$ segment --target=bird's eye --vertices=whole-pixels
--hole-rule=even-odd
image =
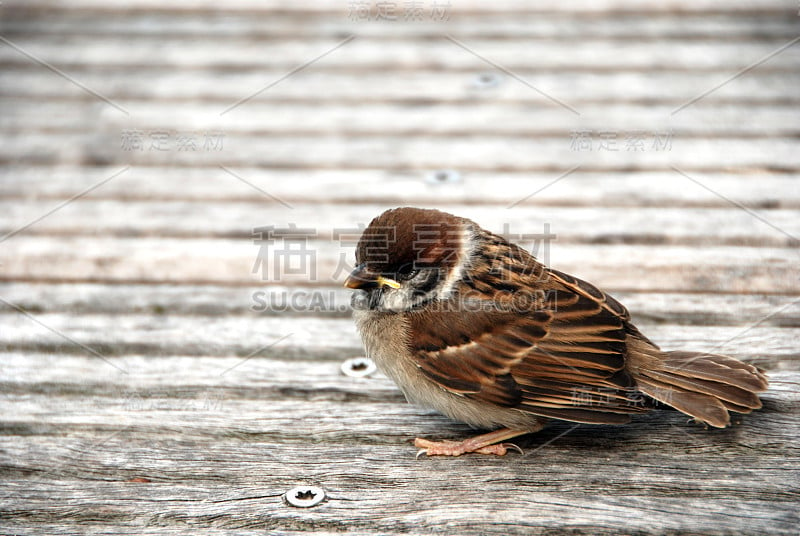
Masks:
[[[413,263],[409,263],[402,266],[397,270],[397,274],[398,278],[403,280],[407,280],[411,279],[419,273],[419,270],[415,269]]]

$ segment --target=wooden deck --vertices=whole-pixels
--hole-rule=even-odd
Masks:
[[[800,19],[796,1],[729,2],[619,0],[569,3],[512,1],[382,2],[144,2],[30,0],[0,6],[0,534],[358,533],[363,534],[797,534],[800,517],[800,143]],[[667,349],[714,350],[760,364],[773,381],[760,412],[738,418],[729,430],[705,430],[675,412],[655,411],[622,428],[558,423],[519,442],[525,455],[415,460],[413,437],[464,438],[468,428],[406,403],[392,383],[379,373],[360,378],[342,374],[341,363],[364,354],[349,315],[349,293],[341,287],[359,227],[381,211],[403,204],[439,208],[472,218],[495,233],[556,235],[537,254],[556,268],[592,281],[624,301],[643,332]],[[304,229],[306,269],[273,271],[275,256],[289,251],[286,240],[264,245],[268,272],[252,271],[260,255],[254,228],[290,229]],[[288,505],[284,493],[297,487],[322,487],[326,499],[310,509]]]

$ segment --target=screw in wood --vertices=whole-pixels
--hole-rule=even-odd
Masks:
[[[462,176],[457,170],[449,169],[440,169],[429,174],[426,178],[427,182],[435,184],[439,184],[456,183],[461,182]]]
[[[309,508],[320,504],[326,497],[324,489],[317,486],[298,486],[287,491],[284,495],[284,499],[290,506],[301,508]]]
[[[341,366],[342,373],[351,377],[366,377],[372,374],[377,370],[376,366],[372,360],[366,357],[358,357],[354,358],[351,358],[344,361]]]
[[[493,88],[499,85],[502,81],[502,77],[496,73],[492,72],[486,72],[478,74],[474,77],[471,84],[473,88],[482,89],[486,89]]]

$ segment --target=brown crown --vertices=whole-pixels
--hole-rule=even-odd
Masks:
[[[369,270],[378,273],[394,273],[403,267],[411,265],[415,268],[430,267],[453,267],[458,261],[464,227],[469,221],[438,210],[403,207],[386,211],[374,219],[365,230],[356,248],[356,260],[358,264],[366,263]]]

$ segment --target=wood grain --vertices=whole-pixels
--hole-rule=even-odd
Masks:
[[[800,190],[794,187],[795,176],[790,172],[755,170],[706,171],[693,175],[706,189],[671,170],[594,172],[581,169],[554,183],[569,168],[547,171],[513,171],[505,169],[490,171],[466,171],[459,166],[462,181],[441,183],[432,176],[439,168],[352,169],[359,163],[348,164],[346,169],[303,169],[298,162],[297,169],[265,169],[246,165],[232,169],[245,183],[216,166],[206,167],[175,167],[151,165],[131,168],[102,166],[53,168],[45,165],[9,165],[0,187],[2,198],[17,201],[54,200],[52,209],[62,201],[96,187],[81,197],[87,199],[119,200],[128,203],[139,200],[200,202],[211,211],[217,202],[242,201],[258,203],[267,210],[282,210],[280,204],[264,191],[292,205],[308,201],[325,205],[336,203],[402,204],[477,205],[504,209],[514,203],[534,220],[540,206],[567,208],[578,206],[630,208],[665,207],[729,208],[736,203],[757,211],[800,207]],[[635,210],[620,210],[616,217],[635,217]],[[499,210],[503,217],[511,217],[515,212]],[[252,229],[253,222],[245,221],[241,226]]]
[[[487,102],[532,107],[538,113],[549,114],[552,106],[539,93],[485,64],[477,62],[459,73],[437,69],[401,70],[397,67],[384,71],[367,68],[358,73],[321,67],[300,72],[285,83],[276,84],[249,102],[247,106],[277,115],[283,105],[296,103],[309,105],[330,104],[398,103],[410,108],[428,108],[453,103],[470,108]],[[138,75],[135,79],[125,76],[127,66],[74,66],[69,70],[84,83],[102,89],[105,95],[123,102],[136,116],[147,113],[151,104],[181,104],[180,108],[172,107],[173,114],[196,101],[214,105],[206,121],[223,119],[267,122],[267,116],[243,113],[220,115],[227,107],[280,79],[289,70],[262,66],[256,71],[244,65],[223,76],[215,72],[219,67],[176,72],[167,66],[153,67],[148,63],[136,67]],[[545,91],[557,92],[559,98],[582,109],[624,103],[665,106],[665,122],[674,109],[722,82],[731,75],[729,70],[708,71],[700,70],[593,70],[589,65],[560,72],[554,68],[536,71],[524,68],[514,72],[524,80]],[[0,95],[24,102],[45,98],[62,112],[78,105],[87,106],[89,115],[117,121],[126,117],[67,81],[40,71],[35,64],[16,61],[4,69]],[[788,70],[769,70],[764,67],[723,86],[691,106],[691,113],[711,107],[742,105],[754,108],[797,104],[798,99],[791,90],[798,80],[798,73]],[[499,86],[486,88],[476,84],[477,77],[487,72],[500,75]],[[676,120],[692,114],[688,111],[671,117]],[[569,122],[571,115],[553,107]],[[24,113],[36,114],[34,107]],[[611,122],[616,117],[606,114]]]
[[[398,21],[374,20],[378,2],[366,2],[372,20],[359,20],[350,1],[276,2],[34,0],[0,5],[0,512],[1,534],[339,534],[796,534],[800,519],[800,351],[800,248],[798,7],[784,0],[749,2],[609,0],[560,3],[461,0],[446,7],[447,20],[436,20],[424,1],[422,21],[403,19],[406,2],[397,2]],[[416,460],[413,437],[464,439],[472,431],[424,408],[409,406],[393,383],[379,372],[362,379],[342,374],[343,360],[363,355],[342,281],[353,259],[353,244],[336,237],[398,204],[435,207],[471,218],[493,232],[555,234],[538,258],[608,289],[630,309],[637,326],[663,348],[724,352],[762,366],[772,380],[761,410],[735,419],[730,429],[705,430],[674,411],[656,410],[620,427],[556,423],[518,441],[525,454]],[[254,227],[312,227],[315,275],[255,272]],[[314,509],[291,508],[282,497],[290,488],[321,485],[328,498]],[[221,135],[220,147],[202,148],[207,133]],[[671,145],[656,149],[652,137],[666,132]],[[166,134],[166,147],[152,148],[153,134]],[[591,146],[575,146],[578,132],[587,132]],[[141,135],[142,149],[130,148],[130,136]],[[639,135],[643,151],[625,144]]]
[[[399,36],[415,38],[437,36],[445,29],[455,35],[492,37],[500,39],[524,37],[534,39],[570,40],[575,38],[598,37],[611,40],[639,39],[708,39],[770,40],[780,37],[795,37],[796,23],[786,9],[786,4],[778,1],[771,6],[763,2],[748,5],[751,9],[745,18],[733,11],[738,8],[730,2],[717,13],[691,11],[699,5],[691,2],[672,3],[681,10],[660,10],[649,4],[646,11],[617,12],[613,17],[584,10],[592,5],[574,2],[560,6],[549,6],[546,18],[528,2],[510,16],[505,3],[499,3],[493,12],[490,4],[474,4],[470,10],[484,9],[479,18],[465,12],[464,3],[454,4],[446,27],[429,17],[407,23],[401,20],[389,25],[380,20],[360,21],[358,36],[368,36],[373,39],[394,39]],[[294,6],[294,10],[281,11],[270,9],[270,17],[253,16],[253,12],[221,9],[215,13],[199,10],[162,9],[154,13],[155,9],[119,11],[87,8],[78,10],[51,1],[45,8],[59,16],[46,19],[34,16],[45,5],[18,6],[5,17],[13,34],[26,32],[52,34],[160,36],[248,36],[259,39],[285,39],[289,37],[347,34],[353,30],[349,4],[339,11],[317,12],[312,11],[319,3]],[[260,3],[252,6],[256,12]]]
[[[219,363],[182,358],[195,379],[175,384],[163,377],[176,364],[152,361],[138,369],[136,384],[115,387],[89,381],[76,387],[54,380],[46,393],[36,394],[21,386],[4,397],[3,404],[13,404],[15,415],[4,427],[2,462],[6,486],[25,506],[5,498],[4,520],[9,528],[35,523],[73,531],[81,526],[123,532],[137,525],[175,533],[199,523],[209,528],[307,530],[410,531],[414,519],[421,533],[449,533],[453,530],[521,533],[532,530],[593,530],[611,534],[622,525],[639,530],[691,530],[712,533],[764,530],[790,535],[797,521],[797,449],[793,447],[797,409],[798,373],[776,373],[762,412],[735,420],[738,424],[727,430],[702,430],[674,412],[657,411],[621,428],[558,424],[520,441],[526,455],[503,458],[467,457],[454,460],[414,460],[410,439],[415,435],[458,438],[469,432],[464,427],[404,404],[388,380],[380,378],[357,380],[340,375],[335,362],[306,366],[293,360],[252,363],[219,386]],[[281,494],[297,484],[320,484],[329,495],[324,505],[307,512],[290,509],[281,500]],[[53,358],[29,354],[13,360],[32,368]],[[303,376],[290,392],[283,387],[288,378]],[[475,526],[475,504],[488,511]],[[66,373],[74,359],[66,359]]]

